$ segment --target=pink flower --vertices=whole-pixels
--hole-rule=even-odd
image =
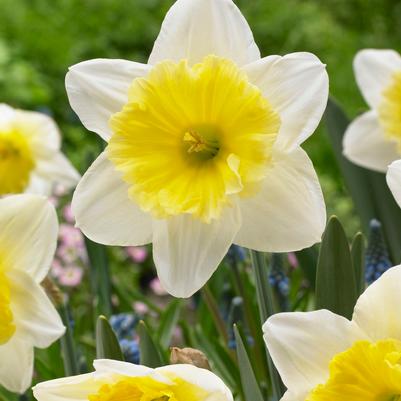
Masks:
[[[51,269],[51,275],[56,278],[60,276],[61,273],[62,275],[63,268],[61,263],[60,260],[59,260],[55,258],[52,262]]]
[[[148,255],[148,251],[146,247],[142,246],[131,246],[126,248],[126,251],[129,257],[136,263],[141,263],[145,261]]]
[[[61,285],[71,287],[75,287],[79,285],[81,283],[83,274],[83,269],[77,266],[64,267],[62,273],[59,275],[58,280]]]
[[[167,292],[162,286],[159,279],[156,276],[150,283],[150,287],[155,294],[159,296],[163,296],[167,294]]]
[[[140,315],[142,315],[146,314],[149,310],[148,306],[144,303],[139,301],[137,301],[133,303],[133,308],[136,313]]]
[[[289,264],[290,264],[292,268],[297,268],[299,265],[299,263],[297,258],[294,252],[291,252],[287,254]]]
[[[75,218],[72,211],[71,205],[70,203],[66,205],[65,205],[63,209],[63,216],[66,222],[72,224],[76,223],[75,222]]]
[[[62,243],[67,246],[71,246],[73,247],[77,246],[79,247],[83,246],[83,241],[84,243],[82,232],[77,228],[70,224],[60,224],[59,233],[59,238]]]

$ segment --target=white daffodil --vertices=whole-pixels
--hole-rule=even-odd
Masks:
[[[296,312],[273,315],[263,326],[265,341],[274,362],[288,390],[282,399],[286,401],[330,401],[334,400],[353,401],[397,401],[401,399],[401,316],[400,312],[401,298],[400,284],[401,280],[401,265],[389,269],[360,296],[355,307],[352,322],[327,310],[300,313]]]
[[[207,370],[184,364],[167,366],[153,369],[147,367],[124,362],[109,360],[94,360],[95,372],[72,377],[63,378],[41,383],[33,388],[34,397],[39,401],[79,401],[83,400],[96,401],[127,400],[165,400],[176,401],[180,400],[195,401],[232,401],[233,397],[230,391],[218,376]]]
[[[13,392],[21,393],[28,389],[31,384],[33,372],[34,347],[45,348],[64,334],[64,327],[58,314],[42,288],[40,284],[47,274],[56,248],[58,226],[56,213],[53,206],[43,197],[36,195],[23,194],[10,196],[0,199],[0,380],[0,385]]]
[[[366,49],[358,52],[354,60],[354,70],[357,83],[366,101],[371,109],[355,119],[349,126],[345,134],[343,144],[344,155],[353,162],[363,167],[381,172],[386,172],[388,165],[395,160],[400,159],[401,153],[401,56],[394,50],[380,50]]]
[[[397,160],[392,163],[391,164],[388,168],[387,174],[386,177],[387,183],[398,205],[401,207],[401,160]]]
[[[59,131],[53,120],[49,117],[41,113],[14,109],[7,105],[0,103],[0,195],[23,193],[24,192],[50,195],[55,184],[60,184],[66,189],[74,187],[79,180],[80,176],[60,150],[61,143]]]
[[[232,243],[257,250],[279,252],[302,249],[320,241],[326,218],[325,207],[319,183],[311,161],[299,145],[315,131],[325,108],[328,94],[328,78],[324,65],[310,52],[261,58],[250,29],[241,13],[231,0],[178,0],[168,12],[147,64],[142,64],[130,61],[97,59],[80,63],[71,67],[66,77],[66,87],[71,105],[86,127],[100,135],[108,144],[107,148],[91,166],[79,184],[73,198],[73,209],[78,225],[88,237],[97,242],[112,245],[141,245],[152,242],[154,259],[163,288],[175,296],[188,297],[196,291],[209,279]]]

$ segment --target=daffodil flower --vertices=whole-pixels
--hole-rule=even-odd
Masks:
[[[311,53],[299,53],[261,58],[250,29],[243,16],[231,0],[178,0],[167,13],[147,65],[125,60],[96,59],[80,63],[71,67],[66,77],[66,87],[71,105],[86,127],[100,135],[109,144],[81,180],[74,195],[73,206],[78,225],[88,237],[97,242],[111,245],[138,246],[152,242],[154,259],[162,285],[170,293],[179,297],[189,297],[210,278],[232,243],[256,250],[281,252],[301,249],[319,241],[325,225],[325,207],[319,183],[310,160],[299,145],[315,131],[325,108],[328,94],[328,78],[324,65]]]
[[[401,207],[401,160],[397,160],[393,162],[392,162],[388,168],[386,176],[387,183],[399,207]]]
[[[401,56],[394,50],[382,50],[366,49],[359,51],[354,60],[354,70],[357,83],[366,101],[371,109],[355,119],[349,126],[344,136],[343,147],[344,155],[353,162],[363,167],[385,173],[389,164],[394,161],[401,158]]]
[[[96,401],[126,400],[173,401],[183,400],[192,401],[233,401],[232,394],[219,377],[207,370],[184,364],[167,366],[154,369],[125,362],[106,360],[94,360],[95,372],[78,376],[59,379],[41,383],[33,388],[34,397],[39,401],[79,401],[83,400]]]
[[[391,268],[376,281],[359,297],[354,310],[352,321],[326,310],[307,312],[280,313],[269,318],[263,327],[266,344],[284,383],[288,389],[282,400],[289,401],[329,401],[333,400],[354,401],[393,401],[401,399],[401,316],[399,312],[401,301],[400,283],[401,279],[401,265]]]
[[[49,270],[56,246],[58,225],[56,213],[53,206],[43,197],[36,195],[23,194],[10,196],[0,199],[0,362],[0,384],[12,392],[23,393],[31,384],[33,372],[34,347],[46,348],[64,334],[64,327],[58,314],[42,288],[40,284],[46,276]]]
[[[60,136],[58,128],[51,118],[41,113],[14,109],[7,105],[0,103],[0,196],[27,192],[45,195],[50,195],[56,183],[67,189],[74,187],[79,180],[80,176],[70,163],[60,151]]]

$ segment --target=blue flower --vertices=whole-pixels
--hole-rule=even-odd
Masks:
[[[382,232],[381,223],[375,219],[370,220],[370,228],[368,245],[365,256],[365,278],[367,283],[370,284],[379,278],[385,271],[389,269],[392,265]]]
[[[121,349],[123,353],[125,361],[128,362],[135,364],[139,364],[140,362],[140,355],[139,346],[138,342],[134,340],[123,339],[119,341]]]

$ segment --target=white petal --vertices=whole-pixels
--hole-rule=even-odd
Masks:
[[[283,57],[277,56],[270,56],[243,67],[252,83],[259,87],[276,112],[280,115],[281,125],[277,141],[283,147],[287,148],[299,145],[315,131],[321,119],[327,103],[328,95],[328,77],[325,67],[317,57],[310,53],[293,53]]]
[[[303,393],[303,394],[286,391],[282,398],[281,397],[280,401],[305,401],[306,397],[307,397],[308,393]]]
[[[364,337],[350,321],[327,310],[320,310],[312,312],[303,312],[281,313],[274,315],[263,325],[264,337],[267,347],[284,383],[288,389],[296,394],[307,393],[317,385],[325,382],[329,375],[329,363],[334,356],[350,347],[354,341]]]
[[[390,165],[386,176],[387,183],[398,205],[401,207],[401,160],[397,160]]]
[[[33,389],[33,394],[38,401],[87,401],[89,395],[96,394],[103,383],[95,380],[93,372],[88,374],[85,374],[48,381],[37,384]]]
[[[344,156],[354,163],[363,167],[381,172],[385,172],[389,164],[393,161],[400,158],[397,148],[397,143],[386,139],[384,136],[383,130],[379,123],[377,115],[375,111],[369,111],[356,118],[348,127],[344,135],[343,142],[343,150]]]
[[[357,83],[367,103],[373,108],[377,108],[382,99],[382,92],[391,82],[391,76],[396,71],[401,71],[401,57],[395,50],[389,50],[364,49],[358,52],[354,60],[354,71]]]
[[[68,159],[60,152],[56,152],[49,158],[45,158],[37,160],[35,169],[31,177],[30,184],[26,191],[29,193],[41,193],[47,195],[51,195],[51,191],[56,183],[62,185],[67,190],[75,187],[79,180],[80,176],[76,169],[72,165]],[[41,192],[46,190],[49,191],[50,188],[50,192]],[[42,185],[38,184],[43,181]]]
[[[287,154],[277,152],[274,156],[273,165],[265,179],[259,192],[253,196],[241,200],[240,205],[242,216],[242,226],[234,241],[237,244],[252,249],[269,252],[284,252],[306,248],[321,240],[321,236],[324,230],[326,221],[326,213],[324,201],[318,179],[311,162],[307,155],[302,149],[298,148]]]
[[[54,207],[44,197],[24,194],[26,195],[15,195],[0,199],[0,252],[4,258],[3,261],[6,269],[19,269],[25,271],[38,283],[42,281],[49,271],[57,243],[57,237],[58,227],[57,216]]]
[[[96,242],[109,245],[118,245],[122,246],[141,245],[151,242],[152,230],[152,221],[150,215],[141,211],[138,205],[128,198],[128,186],[122,179],[120,173],[115,170],[113,165],[108,159],[104,151],[95,161],[85,174],[77,187],[72,200],[72,207],[76,220],[76,224],[84,233],[87,237]]]
[[[8,128],[13,120],[15,120],[15,109],[14,109],[8,105],[3,103],[0,103],[0,126],[2,130]]]
[[[59,150],[61,145],[61,136],[57,126],[52,118],[42,113],[38,112],[19,110],[15,110],[15,119],[13,123],[15,127],[28,136],[29,136],[31,145],[35,153],[35,158],[44,155],[52,154],[52,152]]]
[[[145,376],[151,374],[154,370],[150,368],[140,365],[136,365],[131,363],[113,360],[105,359],[98,359],[93,362],[93,364],[97,374],[106,375],[111,375],[115,374],[123,376],[130,376],[134,377],[141,376]]]
[[[94,59],[77,64],[69,68],[69,71],[66,76],[66,87],[69,100],[71,107],[79,117],[84,126],[89,130],[98,133],[106,142],[110,137],[112,133],[108,123],[111,115],[121,110],[128,99],[128,90],[131,84],[134,79],[146,75],[150,68],[146,65],[125,60]]]
[[[4,386],[9,391],[17,393],[24,393],[31,385],[33,373],[33,364],[34,354],[32,345],[28,342],[23,341],[15,336],[10,341],[3,345],[0,345],[0,385]]]
[[[180,378],[203,389],[210,394],[207,398],[208,401],[230,401],[234,399],[231,392],[221,379],[213,373],[211,371],[196,367],[192,365],[182,364],[177,364],[175,365],[166,366],[154,369],[159,373],[170,375]]]
[[[400,285],[401,281],[401,265],[390,269],[371,285],[366,290],[359,298],[354,310],[353,321],[374,341],[382,339],[391,338],[401,340],[401,317],[400,313],[401,297]]]
[[[7,275],[10,281],[11,295],[11,306],[16,326],[16,336],[30,343],[34,346],[40,348],[46,348],[62,336],[66,330],[55,308],[40,285],[33,280],[29,275],[22,271],[18,270],[12,270]]]
[[[204,223],[188,214],[184,214],[165,220],[154,220],[153,247],[153,255],[159,278],[163,287],[173,296],[186,298],[190,296],[202,287],[215,271],[231,245],[241,223],[241,218],[236,206],[226,208],[219,220],[214,220],[208,224]]]
[[[239,10],[231,0],[178,0],[170,9],[165,18],[149,59],[149,64],[154,64],[167,59],[177,61],[183,59],[188,59],[190,64],[198,63],[207,55],[212,54],[234,60],[239,65],[244,65],[260,58],[260,53],[254,41],[252,33],[245,19]]]

